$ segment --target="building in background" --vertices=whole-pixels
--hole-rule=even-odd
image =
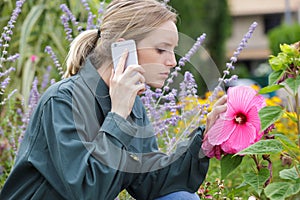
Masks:
[[[230,37],[227,42],[227,57],[230,58],[243,36],[248,31],[248,27],[255,21],[259,24],[258,25],[251,39],[250,39],[246,49],[244,49],[239,57],[239,62],[245,65],[252,74],[260,70],[256,68],[263,68],[263,67],[271,53],[269,49],[267,34],[271,29],[285,22],[290,23],[300,22],[300,0],[228,0],[230,11],[232,18],[232,32]]]

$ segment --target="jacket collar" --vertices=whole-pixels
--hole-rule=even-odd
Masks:
[[[96,97],[97,101],[101,108],[104,115],[105,117],[111,109],[111,99],[109,95],[109,89],[108,87],[95,68],[91,62],[90,59],[87,59],[84,65],[80,70],[79,74],[82,78],[85,83],[95,97]],[[142,104],[141,100],[139,96],[137,96],[132,110],[132,114],[137,118],[142,118],[143,114],[143,110],[141,104]]]

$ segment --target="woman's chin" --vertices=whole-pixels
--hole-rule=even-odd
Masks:
[[[149,86],[155,88],[162,88],[164,86],[164,82],[156,82],[154,83],[148,83]]]

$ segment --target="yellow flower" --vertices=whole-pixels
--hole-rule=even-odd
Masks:
[[[254,84],[250,86],[252,88],[258,92],[260,90],[260,86],[255,84]]]
[[[275,96],[274,97],[266,99],[266,102],[267,106],[276,106],[281,105],[282,101],[279,97]]]

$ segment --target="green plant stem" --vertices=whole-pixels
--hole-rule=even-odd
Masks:
[[[299,172],[297,164],[294,165],[297,175],[298,174],[299,179],[300,177],[300,172]]]
[[[298,141],[298,146],[300,149],[300,118],[299,114],[300,116],[300,112],[299,97],[299,93],[297,92],[295,96],[295,103],[296,109],[297,121],[297,125]]]
[[[255,154],[249,156],[254,160],[254,161],[256,165],[257,170],[260,171],[261,167],[261,166],[258,159],[257,155],[253,155]]]
[[[187,132],[190,127],[190,125],[192,125],[196,119],[196,117],[199,117],[203,110],[200,109],[195,115],[192,120],[189,124],[184,130],[183,132],[179,137],[170,148],[167,154],[171,154],[169,153],[171,152],[174,147],[175,149],[175,147],[181,140],[186,134],[183,134]]]

